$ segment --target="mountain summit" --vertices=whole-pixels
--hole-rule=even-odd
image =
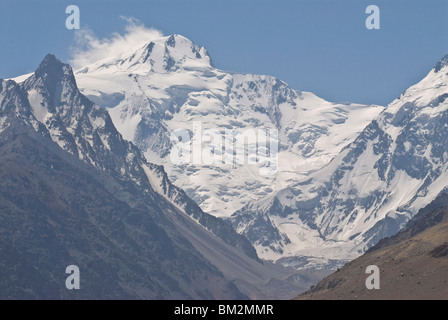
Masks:
[[[124,52],[118,56],[104,59],[97,62],[78,71],[79,73],[104,72],[131,72],[137,74],[148,73],[146,72],[162,73],[173,72],[181,68],[184,69],[209,68],[213,66],[210,58],[205,48],[196,45],[185,37],[176,34],[169,36],[155,39]]]

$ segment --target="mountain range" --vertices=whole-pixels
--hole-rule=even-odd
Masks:
[[[207,213],[220,217],[228,217],[243,206],[273,193],[299,180],[328,163],[340,150],[354,139],[374,117],[382,111],[384,107],[345,103],[337,104],[328,102],[311,93],[293,90],[285,83],[273,77],[228,72],[215,68],[206,49],[179,35],[173,35],[156,39],[126,50],[122,54],[101,60],[76,71],[75,76],[82,93],[97,104],[108,109],[115,126],[125,139],[133,142],[149,160],[164,167],[173,183],[181,188]],[[260,169],[266,166],[269,156],[257,160],[255,164],[234,163],[233,154],[222,146],[226,129],[232,131],[236,140],[248,133],[259,129],[279,132],[275,138],[278,149],[278,162],[271,174],[260,173]],[[195,122],[200,123],[203,150],[197,161],[192,157],[183,163],[172,163],[171,151],[176,142],[170,137],[180,129],[193,133]],[[206,162],[204,154],[209,149],[222,158],[222,164]],[[247,142],[260,149],[261,140]],[[211,138],[206,136],[208,131],[216,134]],[[232,158],[231,163],[224,161],[226,156]],[[269,143],[267,149],[271,152]]]
[[[384,108],[379,106],[328,102],[311,93],[293,90],[285,83],[273,77],[222,71],[215,68],[206,50],[180,35],[174,35],[153,40],[131,49],[118,56],[107,58],[76,71],[75,76],[83,93],[97,104],[108,109],[114,123],[124,137],[135,144],[149,160],[164,166],[169,178],[200,206],[206,213],[228,219],[233,215],[245,219],[238,213],[252,203],[259,201],[309,177],[311,173],[324,167],[368,125]],[[267,159],[260,159],[255,163],[234,164],[232,151],[228,152],[222,145],[226,130],[233,130],[236,140],[255,129],[276,130],[277,162],[272,174],[261,174]],[[173,163],[171,156],[172,149],[177,142],[172,139],[173,131],[184,130],[194,134],[194,123],[200,123],[203,149],[218,150],[218,156],[233,158],[231,163],[213,164],[193,161],[193,156],[183,163]],[[282,248],[270,250],[285,231],[279,231],[277,226],[270,229],[273,222],[263,220],[261,228],[256,221],[244,221],[231,218],[231,222],[238,232],[243,234],[251,241],[261,258],[275,261],[284,256]],[[209,139],[206,135],[207,130],[222,136],[222,140]],[[248,142],[247,148],[260,149],[261,141]],[[268,155],[272,154],[270,145],[266,145]],[[194,145],[194,141],[189,140],[190,145]]]
[[[151,40],[75,71],[48,54],[34,73],[0,82],[1,216],[1,272],[6,275],[0,282],[3,297],[107,298],[200,299],[290,298],[303,291],[333,270],[360,256],[385,238],[395,235],[430,204],[438,203],[447,189],[448,155],[448,55],[440,60],[424,79],[404,92],[387,107],[326,101],[309,92],[296,91],[274,77],[224,71],[215,67],[206,49],[177,34]],[[82,293],[72,293],[63,288],[65,266],[77,263],[86,274],[87,289]],[[174,161],[179,155],[179,147],[188,154],[181,161]],[[329,288],[326,283],[315,288]]]

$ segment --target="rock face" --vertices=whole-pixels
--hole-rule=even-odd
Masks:
[[[47,55],[34,74],[20,84],[10,81],[0,80],[0,271],[0,295],[2,299],[203,299],[240,299],[259,295],[267,281],[271,279],[281,282],[295,273],[289,270],[263,266],[249,242],[221,220],[204,213],[182,190],[172,185],[162,167],[147,162],[134,145],[123,139],[116,129],[107,111],[93,103],[79,92],[70,66],[62,63],[52,55]],[[69,265],[77,265],[81,273],[81,289],[70,291],[65,288],[65,268]],[[250,265],[257,271],[239,290],[233,282],[243,283],[243,266]],[[286,291],[278,286],[274,293],[281,297],[289,295],[295,290],[303,290],[302,283],[290,284]],[[206,242],[213,255],[203,248]],[[220,266],[226,262],[226,270]],[[234,255],[225,257],[230,251]]]
[[[408,223],[407,227],[396,235],[382,240],[360,257],[349,263],[339,271],[324,279],[306,293],[298,297],[298,299],[443,299],[448,300],[448,195],[445,191],[432,203],[420,211],[418,215]],[[369,265],[377,265],[380,271],[379,283],[381,287],[377,290],[368,290],[365,285],[366,280],[369,275],[365,273]]]
[[[358,256],[381,239],[395,234],[422,208],[429,204],[448,184],[448,95],[448,69],[445,56],[422,81],[407,90],[393,102],[324,168],[313,173],[304,181],[292,185],[261,201],[247,205],[232,216],[233,225],[252,242],[261,256],[297,267],[327,265],[331,261],[341,264]]]

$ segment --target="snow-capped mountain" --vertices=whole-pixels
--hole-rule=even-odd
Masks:
[[[448,55],[434,67],[424,79],[407,90],[387,107],[353,142],[346,147],[324,168],[311,174],[307,180],[292,185],[261,201],[249,204],[232,216],[232,222],[237,231],[246,235],[255,246],[261,257],[300,267],[327,263],[333,260],[351,260],[383,238],[395,234],[420,209],[433,201],[448,184]]]
[[[254,249],[244,236],[237,234],[230,225],[217,218],[204,213],[182,190],[172,185],[162,167],[147,162],[138,149],[119,134],[106,110],[96,105],[79,92],[70,66],[62,63],[52,55],[47,55],[35,72],[20,83],[0,79],[0,222],[0,269],[2,276],[0,288],[2,298],[29,298],[48,299],[71,298],[151,298],[192,299],[268,297],[266,286],[271,281],[277,284],[272,297],[287,297],[302,289],[315,279],[312,274],[303,274],[259,261]],[[83,289],[72,295],[65,287],[64,270],[71,263],[81,268]]]
[[[283,82],[273,77],[225,72],[214,67],[206,50],[180,35],[174,35],[153,40],[124,51],[121,55],[108,58],[82,68],[74,73],[81,91],[98,105],[108,108],[114,124],[125,139],[133,142],[150,161],[164,166],[170,180],[195,200],[204,211],[216,216],[227,217],[245,205],[282,189],[324,166],[345,146],[352,141],[384,108],[354,104],[337,104],[328,102],[308,92],[295,91]],[[256,141],[250,139],[248,149],[265,150],[252,159],[248,155],[243,165],[233,158],[235,153],[224,146],[226,130],[232,132],[232,142],[252,135]],[[180,132],[188,133],[187,141],[183,140],[183,146],[191,147],[189,158],[181,163],[172,161],[172,150],[180,142],[172,137]],[[216,161],[206,162],[205,158],[210,152]],[[273,133],[269,139],[264,139],[269,133]]]

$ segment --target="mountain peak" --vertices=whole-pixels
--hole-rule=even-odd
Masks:
[[[90,72],[94,70],[101,70],[101,72],[109,72],[113,73],[120,72],[139,74],[147,74],[148,72],[161,73],[165,73],[175,71],[180,68],[189,69],[200,69],[213,67],[212,61],[205,48],[197,45],[187,38],[178,34],[171,35],[149,40],[123,52],[116,56],[107,58],[100,60],[77,71],[78,74],[83,73]]]
[[[196,66],[194,67],[203,66],[208,67],[213,66],[210,56],[205,48],[197,45],[189,39],[179,34],[171,34],[173,35],[163,37],[158,39],[154,39],[145,45],[142,56],[143,58],[141,62],[145,63],[149,62],[153,67],[153,71],[158,70],[157,66],[153,66],[162,60],[165,64],[161,70],[166,71],[171,71],[175,70],[179,67],[189,67]]]
[[[33,80],[41,79],[45,83],[47,87],[53,88],[57,85],[55,84],[60,82],[64,79],[64,83],[69,83],[76,86],[76,84],[72,69],[68,64],[63,63],[52,54],[47,54],[38,67],[35,72],[33,76],[26,80],[28,82]]]
[[[23,89],[28,93],[28,99],[30,103],[31,110],[37,120],[43,124],[57,114],[63,118],[67,123],[71,121],[76,108],[83,108],[87,106],[90,108],[93,104],[79,92],[72,69],[69,65],[62,62],[52,54],[47,54],[36,70],[30,77],[20,84]]]
[[[64,70],[64,69],[71,68],[63,63],[52,54],[47,54],[38,67],[35,72],[37,75],[50,74],[58,74],[65,71]]]
[[[448,66],[448,54],[446,55],[438,62],[434,68],[434,72],[436,73],[440,71],[443,68],[447,66]]]
[[[48,53],[44,58],[40,64],[38,68],[45,67],[47,65],[49,65],[57,63],[61,64],[61,61],[59,59],[58,60],[54,54]]]
[[[162,38],[168,46],[173,48],[177,46],[176,45],[184,43],[196,48],[203,48],[200,46],[196,45],[193,41],[182,35],[178,34],[172,34],[168,36],[166,36]],[[156,41],[158,40],[153,40]]]

